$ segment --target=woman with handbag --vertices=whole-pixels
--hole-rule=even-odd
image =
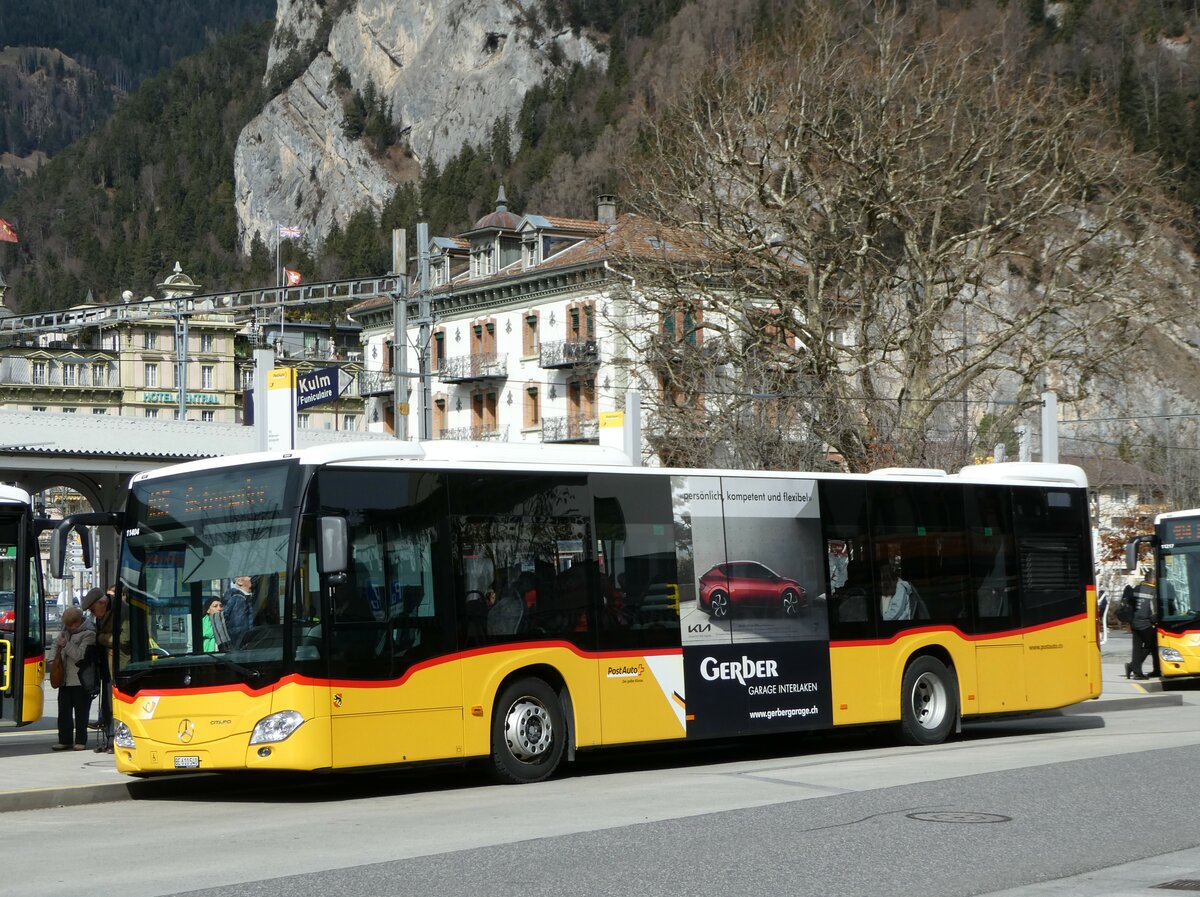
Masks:
[[[95,644],[96,634],[93,627],[85,623],[83,612],[77,607],[70,607],[63,613],[62,620],[63,630],[56,639],[56,664],[61,661],[63,669],[62,684],[59,688],[58,703],[58,732],[59,740],[51,749],[57,751],[72,750],[81,751],[86,749],[88,730],[88,717],[94,690],[81,679],[80,663],[89,655],[88,649]]]

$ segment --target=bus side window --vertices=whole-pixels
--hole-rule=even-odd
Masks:
[[[974,616],[973,633],[993,633],[1017,628],[1019,624],[1019,603],[1017,599],[1017,569],[1013,534],[1010,490],[1007,486],[967,486],[964,492],[965,519],[968,536],[969,574],[968,593],[974,596]]]
[[[828,610],[831,639],[874,638],[876,622],[880,615],[879,604],[871,569],[871,548],[867,520],[867,494],[865,484],[860,482],[823,480],[818,484],[822,512],[827,559],[826,567],[827,581],[826,601]]]

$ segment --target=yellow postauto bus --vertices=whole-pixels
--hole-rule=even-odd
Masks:
[[[480,759],[504,782],[537,782],[580,751],[612,745],[892,723],[907,742],[934,745],[954,733],[962,719],[1061,707],[1100,695],[1101,681],[1085,479],[1070,466],[1014,464],[969,468],[956,475],[921,469],[854,475],[635,468],[611,448],[397,441],[360,443],[196,462],[140,474],[133,480],[124,513],[114,701],[116,764],[125,774],[146,775],[188,770],[327,770]]]
[[[1139,551],[1144,544],[1153,547],[1152,575],[1147,584],[1155,584],[1158,605],[1157,644],[1162,679],[1179,681],[1200,677],[1200,508],[1157,514],[1154,524],[1154,534],[1134,538],[1127,547],[1127,568],[1130,573],[1137,571]]]
[[[30,494],[13,486],[0,485],[0,719],[6,725],[22,726],[38,721],[43,714],[45,669],[44,626],[45,610],[37,534],[40,522],[33,517]]]

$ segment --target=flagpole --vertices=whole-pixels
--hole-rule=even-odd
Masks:
[[[277,285],[279,300],[280,323],[279,338],[280,354],[282,354],[284,347],[284,319],[283,286],[280,258],[280,246],[282,239],[280,225],[276,222],[276,263]]]

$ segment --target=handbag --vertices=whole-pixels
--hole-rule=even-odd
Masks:
[[[64,677],[64,663],[62,657],[62,651],[60,649],[56,651],[50,667],[50,683],[53,688],[57,689],[62,686]]]

